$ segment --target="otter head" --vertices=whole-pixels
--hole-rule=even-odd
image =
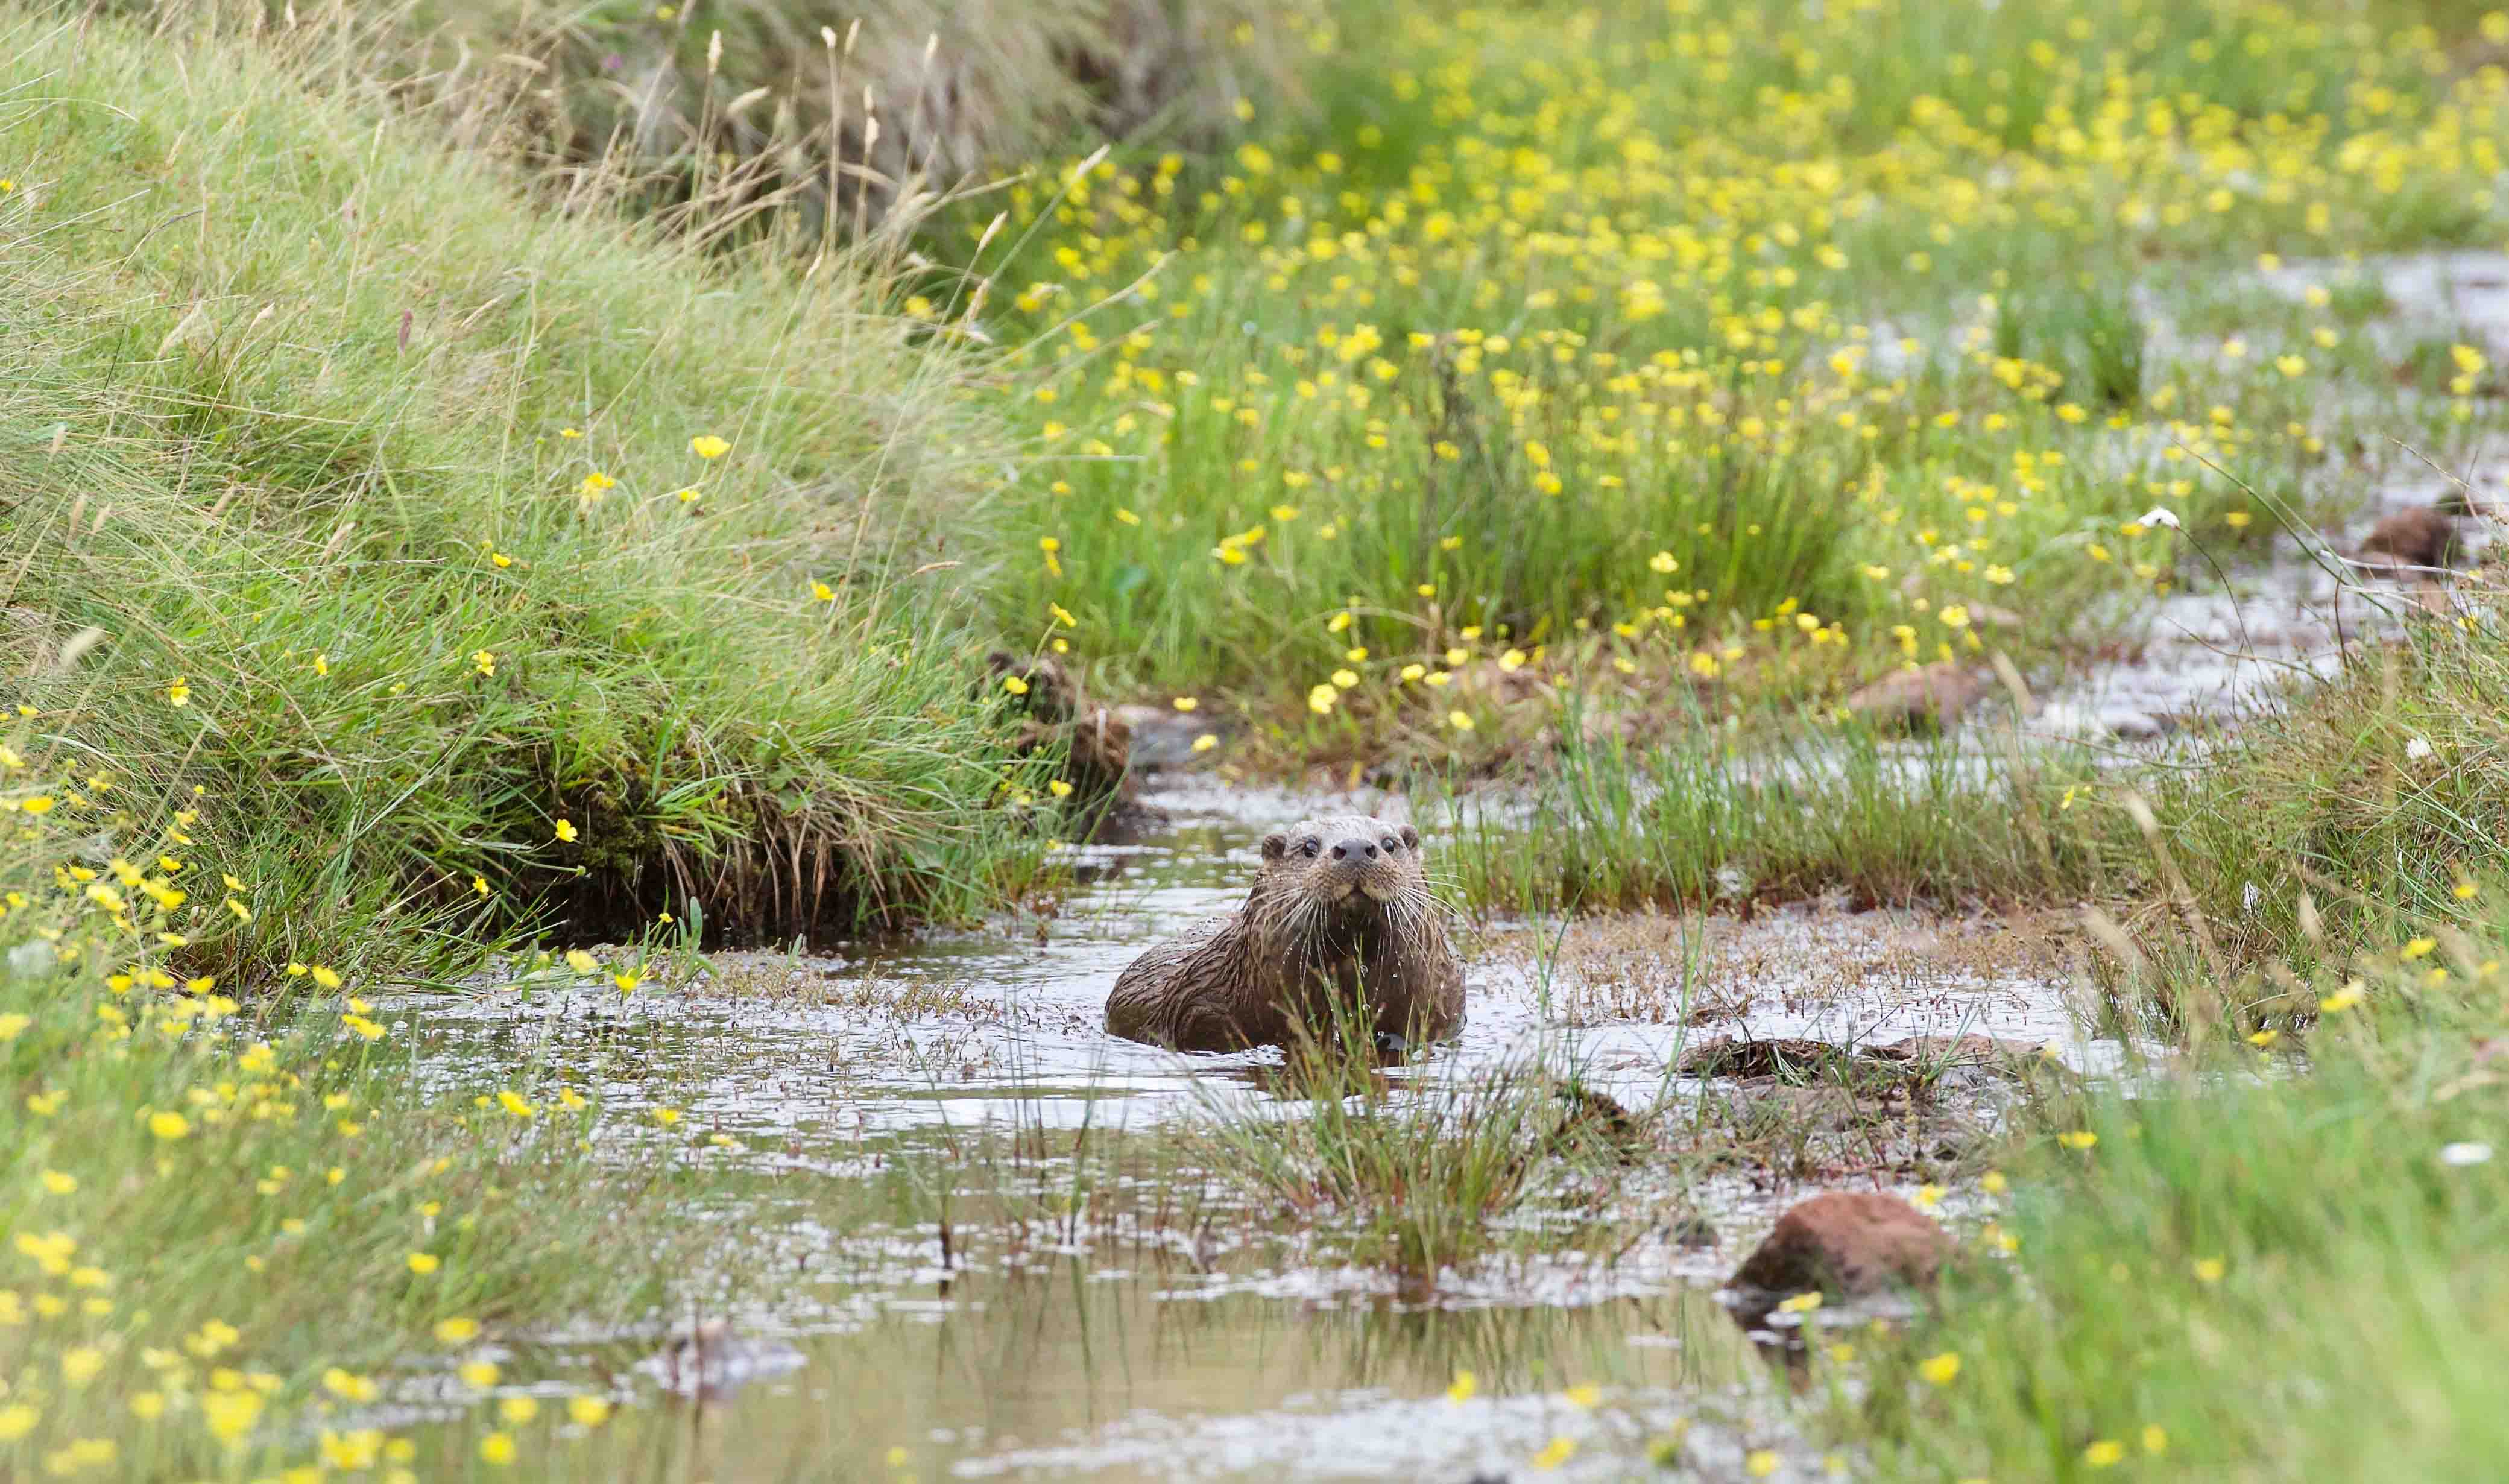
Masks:
[[[1263,935],[1286,947],[1390,928],[1398,938],[1414,939],[1431,930],[1435,906],[1420,860],[1420,835],[1413,827],[1355,816],[1311,819],[1266,835],[1261,844],[1263,863],[1250,902],[1249,917]]]

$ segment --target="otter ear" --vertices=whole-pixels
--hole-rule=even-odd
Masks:
[[[1288,848],[1288,839],[1285,834],[1277,831],[1266,835],[1261,842],[1261,855],[1266,862],[1277,862],[1283,858]]]
[[[1417,850],[1420,844],[1421,837],[1416,828],[1405,824],[1400,832],[1401,836],[1406,848]]]

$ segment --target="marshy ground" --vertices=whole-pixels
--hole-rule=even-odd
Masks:
[[[1761,5],[1051,7],[743,0],[541,15],[474,1],[392,13],[0,4],[0,1477],[289,1478],[1968,1479],[2496,1477],[2509,1454],[2501,1377],[2509,793],[2500,475],[2509,338],[2509,17],[2439,2]],[[1105,1034],[1106,989],[1144,945],[1241,900],[1264,830],[1328,807],[1418,823],[1472,983],[1463,1034],[1414,1060],[1174,1056]],[[1904,1196],[1952,1239],[1930,1293],[1741,1295],[1719,1287],[1796,1199],[1845,1190]]]
[[[1327,1171],[1334,1121],[1275,1051],[1184,1057],[1106,1036],[1103,1005],[1114,976],[1146,943],[1242,900],[1264,828],[1327,802],[1201,788],[1147,796],[1169,822],[1121,845],[1076,847],[1050,915],[861,945],[841,954],[719,953],[638,985],[484,983],[385,1000],[378,1012],[414,1044],[428,1093],[456,1099],[562,1075],[601,1109],[585,1135],[631,1165],[665,1140],[726,1186],[686,1218],[726,1245],[716,1276],[681,1275],[682,1310],[606,1336],[508,1336],[475,1351],[502,1363],[501,1395],[585,1383],[650,1402],[694,1393],[635,1428],[713,1477],[767,1477],[873,1440],[906,1450],[902,1470],[964,1477],[1471,1477],[1556,1450],[1570,1476],[1619,1477],[1675,1440],[1703,1467],[1767,1448],[1816,1477],[1821,1450],[1783,1417],[1784,1373],[1754,1354],[1786,1341],[1730,1311],[1715,1289],[1791,1198],[1832,1186],[1902,1191],[1974,1231],[1994,1206],[1977,1188],[2016,1104],[2125,1066],[2117,1043],[2081,1037],[2069,927],[1807,907],[1734,918],[1635,915],[1484,924],[1463,935],[1474,973],[1471,1021],[1451,1048],[1336,1088],[1360,1120],[1422,1117],[1395,1137],[1466,1137],[1438,1119],[1547,1099],[1546,1080],[1570,1075],[1632,1112],[1628,1143],[1565,1146],[1537,1110],[1515,1154],[1541,1164],[1490,1211],[1409,1210],[1475,1199],[1471,1188],[1337,1186]],[[1738,1039],[1797,1055],[1800,1065],[1717,1068],[1702,1055]],[[1283,1163],[1249,1168],[1235,1140],[1278,1139]],[[1962,1035],[2002,1042],[2024,1065],[1952,1047]],[[1401,799],[1360,797],[1330,806],[1401,808]],[[1876,1057],[1919,1037],[1940,1048]]]

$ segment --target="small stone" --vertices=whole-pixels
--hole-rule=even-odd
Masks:
[[[1881,1292],[1896,1287],[1922,1288],[1931,1285],[1950,1248],[1949,1239],[1937,1223],[1905,1201],[1891,1195],[1867,1192],[1827,1192],[1806,1200],[1787,1210],[1736,1273],[1733,1285],[1787,1293],[1816,1289],[1842,1296]]]

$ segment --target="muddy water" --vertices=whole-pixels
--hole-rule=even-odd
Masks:
[[[1260,1073],[1273,1054],[1185,1057],[1107,1038],[1099,1023],[1112,979],[1143,945],[1240,901],[1262,830],[1320,805],[1280,796],[1214,792],[1159,798],[1175,823],[1142,842],[1075,851],[1076,885],[1052,917],[815,955],[731,954],[657,973],[632,996],[587,983],[500,983],[391,1004],[427,1050],[423,1073],[446,1096],[564,1081],[596,1099],[596,1150],[669,1144],[684,1158],[719,1165],[739,1196],[690,1217],[724,1229],[749,1280],[680,1274],[670,1310],[629,1335],[521,1337],[495,1353],[516,1389],[604,1377],[663,1452],[634,1472],[730,1480],[802,1476],[1463,1479],[1522,1474],[1547,1448],[1565,1477],[1619,1477],[1675,1430],[1694,1463],[1733,1475],[1747,1449],[1778,1448],[1784,1476],[1814,1477],[1819,1460],[1782,1426],[1784,1389],[1711,1292],[1783,1202],[1823,1183],[1913,1188],[1922,1167],[1811,1166],[1683,1179],[1649,1163],[1582,1206],[1630,1233],[1606,1258],[1528,1244],[1508,1258],[1404,1279],[1346,1261],[1329,1238],[1267,1226],[1268,1213],[1170,1160],[1093,1165],[1086,1151],[1239,1118],[1297,1115]],[[1462,1039],[1392,1077],[1418,1089],[1541,1059],[1659,1116],[1669,1148],[1724,1136],[1700,1111],[1731,1088],[1677,1073],[1684,1050],[1708,1036],[1813,1037],[1854,1045],[1966,1032],[2051,1045],[2073,1065],[2097,1071],[2114,1051],[2076,1039],[2068,994],[2002,926],[1802,910],[1742,922],[1641,918],[1491,924],[1466,933],[1472,1012]],[[1673,1211],[1706,1213],[1714,1239],[1675,1231]],[[1401,814],[1399,800],[1360,798],[1329,804]],[[1576,1220],[1539,1204],[1517,1221]]]

